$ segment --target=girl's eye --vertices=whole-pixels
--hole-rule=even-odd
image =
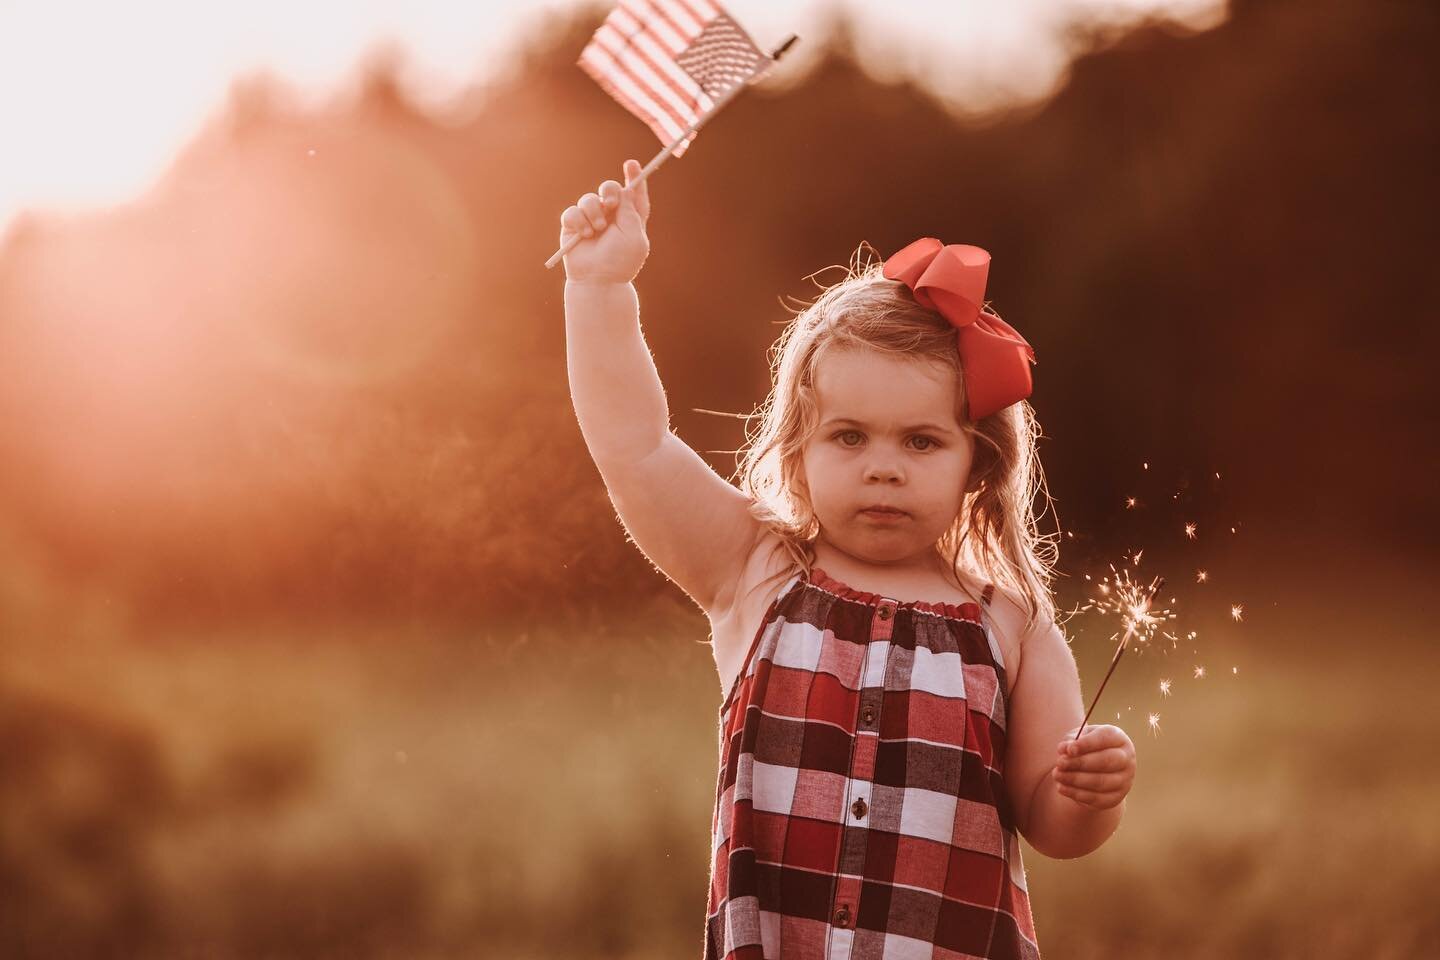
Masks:
[[[934,439],[926,435],[915,435],[914,439],[924,441],[925,445],[919,448],[921,451],[928,451],[936,448],[940,445]],[[852,447],[857,444],[847,443],[843,438],[850,436],[860,436],[859,431],[851,430],[842,431],[834,435],[834,439],[839,439],[843,446]]]

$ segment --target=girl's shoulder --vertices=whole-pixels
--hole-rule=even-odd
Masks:
[[[1012,685],[1019,672],[1023,657],[1026,636],[1034,629],[1026,630],[1027,611],[1019,594],[997,584],[990,583],[986,588],[990,595],[990,601],[985,608],[1004,659],[1004,665]]]

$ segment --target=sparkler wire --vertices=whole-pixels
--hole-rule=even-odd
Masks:
[[[1126,648],[1129,640],[1135,629],[1135,621],[1132,619],[1113,657],[1109,668],[1086,713],[1082,723],[1072,738],[1073,743],[1084,730],[1090,716],[1098,703],[1099,698]],[[1144,608],[1147,612],[1155,594],[1165,585],[1165,578],[1161,577],[1148,589]]]

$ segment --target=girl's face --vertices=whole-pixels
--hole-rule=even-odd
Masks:
[[[819,427],[804,449],[803,473],[820,526],[820,540],[862,562],[893,567],[931,567],[935,564],[934,544],[949,528],[958,514],[972,463],[974,442],[956,420],[957,388],[955,372],[935,363],[896,358],[870,350],[832,350],[821,359],[814,376],[819,406]],[[895,507],[903,514],[889,519],[862,512],[876,504]]]

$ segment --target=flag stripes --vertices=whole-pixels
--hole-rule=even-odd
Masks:
[[[578,63],[607,93],[645,122],[666,146],[681,137],[689,127],[714,108],[717,101],[736,84],[746,82],[769,57],[759,51],[742,28],[711,0],[619,0],[581,53]],[[693,132],[672,153],[679,157],[694,139]]]

